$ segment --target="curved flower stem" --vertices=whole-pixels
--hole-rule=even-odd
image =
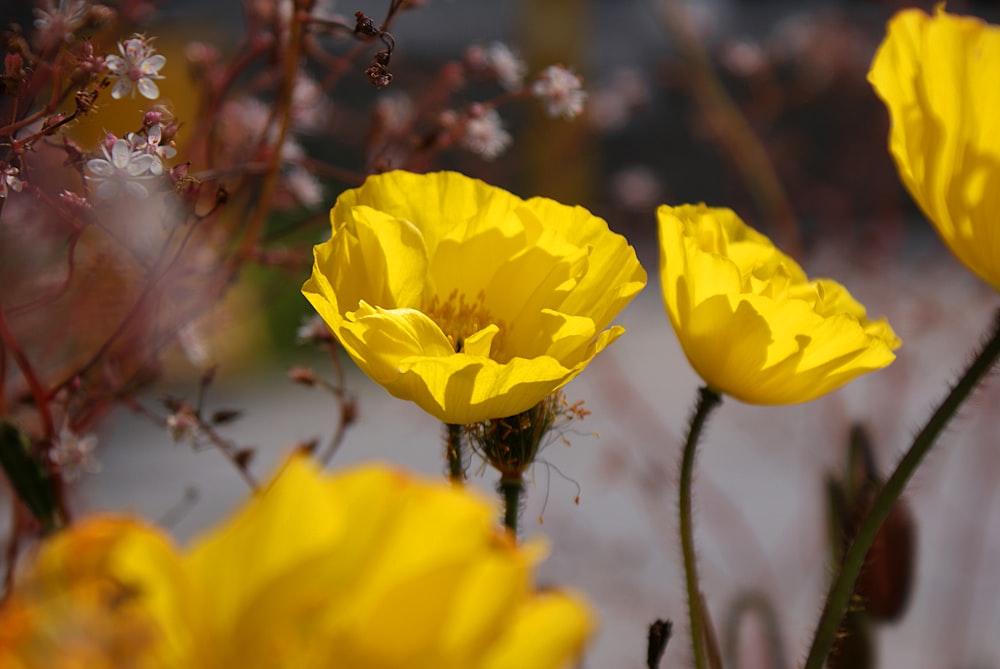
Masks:
[[[463,426],[458,424],[452,424],[448,423],[446,426],[446,442],[445,446],[449,480],[453,483],[461,485],[464,481],[465,475],[463,462],[464,458],[462,446]]]
[[[518,529],[518,520],[520,509],[520,505],[521,493],[523,489],[523,480],[519,472],[503,473],[498,486],[503,497],[504,503],[504,525],[509,528],[515,537],[517,537]]]
[[[976,386],[989,371],[1000,356],[1000,310],[995,317],[991,335],[964,373],[921,430],[875,498],[870,513],[864,518],[852,543],[846,552],[839,571],[830,588],[804,668],[809,669],[822,669],[833,646],[840,626],[847,609],[866,556],[879,529],[903,491],[907,483],[935,442],[938,436]]]
[[[679,487],[680,534],[685,574],[692,650],[696,669],[705,669],[707,665],[707,654],[705,644],[705,634],[706,628],[699,602],[701,595],[698,581],[692,513],[692,482],[697,443],[709,415],[714,408],[720,404],[722,399],[720,395],[706,386],[699,389],[699,395],[695,410],[691,418],[686,442],[683,449]]]
[[[773,604],[762,591],[750,590],[740,594],[729,608],[725,623],[725,657],[732,661],[732,666],[736,667],[740,665],[738,653],[738,637],[743,619],[756,618],[762,630],[766,649],[770,655],[772,669],[784,669],[788,666],[783,649],[781,638],[781,631],[778,614]]]

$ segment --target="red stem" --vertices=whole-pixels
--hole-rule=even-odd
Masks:
[[[8,323],[4,309],[0,306],[0,339],[3,343],[5,349],[9,350],[13,357],[30,389],[40,416],[44,433],[44,440],[49,443],[54,435],[54,429],[49,396],[40,382],[30,362],[20,347]]]

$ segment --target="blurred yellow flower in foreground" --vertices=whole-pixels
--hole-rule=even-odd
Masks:
[[[283,667],[299,669],[497,669],[511,667],[563,668],[575,664],[594,625],[589,611],[577,598],[552,590],[536,591],[530,573],[541,552],[537,546],[517,547],[509,534],[495,528],[495,510],[481,499],[443,483],[421,482],[384,466],[365,466],[335,476],[322,475],[309,458],[293,457],[273,483],[233,517],[180,554],[158,530],[126,518],[101,515],[71,527],[46,542],[17,581],[13,593],[0,610],[0,667],[7,669],[180,669],[249,669]]]
[[[889,145],[902,181],[952,252],[972,271],[1000,291],[1000,85],[1000,29],[974,18],[946,14],[941,3],[932,17],[917,9],[900,11],[889,23],[888,34],[876,53],[868,78],[890,111],[891,123]]]
[[[810,281],[796,262],[776,249],[769,239],[746,225],[732,210],[695,205],[661,206],[658,210],[660,245],[660,271],[665,308],[688,360],[711,389],[752,404],[789,404],[811,400],[838,388],[859,375],[889,365],[900,342],[885,319],[868,321],[865,310],[839,283],[824,279]]]
[[[464,424],[515,415],[528,409],[576,376],[596,355],[624,332],[621,326],[608,327],[612,318],[645,286],[646,275],[625,239],[583,208],[563,205],[543,197],[523,200],[503,190],[453,172],[421,175],[397,171],[370,177],[362,187],[341,193],[331,214],[333,239],[316,247],[313,274],[302,290],[361,369],[399,398],[411,400],[445,423]]]

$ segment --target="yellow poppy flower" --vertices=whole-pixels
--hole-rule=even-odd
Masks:
[[[180,554],[158,530],[129,519],[101,515],[67,529],[42,546],[0,611],[0,666],[20,669],[229,668],[457,669],[526,666],[555,669],[574,665],[593,626],[590,610],[575,597],[555,590],[536,591],[530,574],[541,553],[537,544],[519,548],[511,536],[495,527],[495,509],[478,497],[444,483],[418,481],[384,466],[367,466],[334,476],[323,475],[310,460],[299,455],[291,460],[273,483],[226,522]]]
[[[954,255],[972,271],[1000,291],[1000,113],[1000,28],[977,19],[947,14],[940,4],[933,16],[916,9],[900,11],[889,23],[887,35],[877,52],[867,77],[890,111],[891,123],[889,145],[902,181]]]
[[[332,239],[316,247],[313,274],[302,290],[361,369],[396,397],[411,400],[445,423],[464,424],[515,415],[530,408],[577,375],[591,359],[625,331],[609,322],[645,285],[646,275],[625,239],[583,208],[563,205],[544,198],[521,199],[501,189],[450,171],[421,175],[396,171],[370,177],[362,187],[342,193],[331,213]]]
[[[658,209],[660,244],[660,271],[665,308],[690,363],[710,388],[748,403],[772,405],[804,402],[826,394],[862,374],[888,365],[895,357],[892,352],[901,343],[885,320],[868,321],[864,307],[853,299],[844,287],[830,279],[809,280],[797,263],[774,247],[769,239],[749,227],[729,209],[708,208],[704,205],[686,205],[677,207],[662,206]]]

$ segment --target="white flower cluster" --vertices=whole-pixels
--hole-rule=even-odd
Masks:
[[[468,119],[461,141],[462,145],[469,150],[480,155],[487,160],[493,160],[503,153],[513,141],[511,135],[504,129],[502,120],[498,112],[493,108],[483,110]]]
[[[134,98],[136,90],[144,97],[151,100],[159,97],[159,88],[153,79],[164,79],[158,72],[165,64],[166,60],[163,55],[157,54],[144,37],[137,35],[118,45],[120,55],[109,54],[105,59],[107,68],[112,77],[117,79],[111,91],[112,98],[119,99],[127,95]]]
[[[162,145],[162,125],[155,124],[147,130],[146,136],[130,133],[124,138],[117,138],[110,134],[101,147],[104,158],[95,158],[88,161],[86,167],[90,174],[86,175],[87,181],[94,185],[96,197],[101,200],[111,200],[123,192],[135,198],[142,199],[147,198],[150,192],[148,186],[150,181],[163,175],[165,171],[163,160],[173,158],[176,154],[176,149],[169,145]]]
[[[76,480],[83,474],[95,474],[100,473],[102,467],[95,455],[97,444],[97,438],[93,434],[82,437],[73,432],[67,425],[61,429],[59,436],[53,440],[48,456],[51,462],[58,467],[64,480],[70,482]]]
[[[485,65],[494,72],[499,82],[506,90],[511,91],[519,90],[523,85],[523,80],[527,69],[525,64],[508,46],[501,42],[494,42],[485,49],[484,54]]]
[[[36,17],[34,24],[35,28],[41,33],[52,33],[67,41],[71,40],[74,32],[85,23],[88,6],[84,0],[61,0],[56,7],[49,6],[45,9],[37,8],[33,10]]]
[[[560,65],[552,65],[542,71],[532,85],[531,90],[532,94],[546,105],[546,111],[552,118],[561,116],[567,119],[573,119],[582,113],[587,94],[582,88],[582,78]]]

